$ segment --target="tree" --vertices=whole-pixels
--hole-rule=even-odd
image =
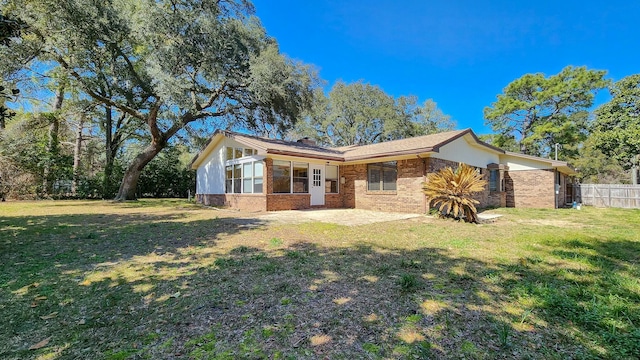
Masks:
[[[441,214],[458,219],[463,218],[465,222],[478,223],[476,204],[480,201],[473,199],[473,194],[484,191],[487,183],[482,177],[476,169],[464,163],[461,163],[455,171],[450,167],[443,168],[436,173],[429,173],[423,187],[423,191],[433,206],[438,208],[438,210]]]
[[[185,147],[181,144],[168,146],[166,150],[149,163],[141,175],[140,182],[138,190],[140,195],[144,196],[163,197],[187,197],[189,191],[194,194],[195,188],[195,171],[190,168],[190,161],[193,156],[185,151]],[[186,155],[186,158],[181,159],[182,154]]]
[[[21,20],[9,18],[0,13],[0,46],[7,47],[11,44],[12,39],[20,36],[21,31],[24,27],[24,24]],[[0,85],[0,130],[5,129],[6,125],[6,120],[15,116],[15,113],[5,106],[6,100],[14,100],[19,93],[19,89],[6,89],[5,86]]]
[[[18,112],[15,120],[8,124],[6,129],[0,132],[0,155],[14,165],[15,172],[21,173],[20,178],[35,180],[35,184],[24,184],[19,191],[10,191],[10,193],[23,197],[28,195],[34,197],[43,193],[43,187],[47,176],[54,180],[71,180],[72,174],[73,154],[70,146],[58,146],[54,154],[48,151],[50,144],[50,113],[36,114]],[[60,122],[57,132],[56,144],[69,143],[73,136],[66,122]],[[26,188],[34,191],[29,194],[25,193]],[[55,181],[51,181],[52,188]],[[8,181],[12,179],[3,178]],[[23,177],[22,174],[29,175]]]
[[[13,39],[18,37],[21,35],[21,31],[27,26],[21,19],[8,17],[0,13],[0,45],[9,46],[12,40]]]
[[[547,77],[540,73],[525,75],[509,84],[491,106],[484,109],[485,122],[501,137],[496,138],[495,146],[502,146],[501,140],[508,141],[515,139],[520,151],[525,154],[544,156],[549,155],[556,142],[575,152],[578,144],[586,138],[588,126],[588,109],[593,106],[595,93],[610,83],[604,78],[606,71],[590,70],[585,67],[576,67],[568,66],[558,74]]]
[[[143,169],[169,142],[174,135],[196,121],[217,120],[216,126],[245,128],[252,130],[268,127],[283,132],[295,122],[304,108],[310,106],[312,90],[316,83],[313,69],[282,56],[274,39],[268,37],[257,19],[253,15],[253,7],[248,1],[190,0],[161,0],[150,2],[131,0],[96,1],[92,0],[40,1],[12,0],[11,8],[19,18],[26,19],[30,38],[19,45],[41,48],[38,60],[56,62],[73,78],[88,96],[139,121],[140,131],[149,138],[147,146],[131,161],[123,177],[116,200],[135,199],[138,180]]]
[[[416,116],[412,119],[415,129],[413,136],[433,134],[441,132],[455,130],[456,122],[452,120],[450,115],[444,114],[442,110],[438,107],[436,102],[431,99],[427,99],[421,106],[416,107],[415,114]],[[415,103],[416,100],[410,100],[408,104]],[[410,97],[410,99],[415,99],[414,97]]]
[[[611,161],[610,157],[605,155],[598,149],[594,145],[595,139],[591,135],[581,146],[579,155],[572,163],[578,173],[577,177],[579,178],[581,183],[612,184],[628,183],[631,178],[629,171],[625,171],[621,165],[616,161]]]
[[[300,124],[297,134],[311,137],[320,143],[333,146],[362,145],[426,134],[453,129],[455,125],[448,115],[443,114],[434,101],[429,99],[421,106],[417,104],[417,98],[413,96],[402,96],[397,99],[387,94],[377,86],[360,81],[355,83],[347,84],[339,80],[332,88],[327,97],[320,90],[316,91],[314,105],[305,123]]]
[[[477,137],[482,141],[491,145],[499,147],[504,150],[515,152],[520,151],[520,148],[515,137],[511,134],[506,135],[498,134],[482,134]]]
[[[9,108],[5,106],[6,99],[11,101],[16,99],[14,98],[20,93],[20,89],[6,89],[4,86],[0,85],[0,130],[5,129],[7,120],[12,118],[17,114]]]
[[[596,148],[628,170],[634,166],[639,166],[640,142],[640,74],[636,74],[624,78],[617,82],[610,88],[612,99],[595,110],[596,119],[593,125],[592,135]]]

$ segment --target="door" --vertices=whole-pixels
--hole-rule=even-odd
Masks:
[[[325,203],[324,174],[324,165],[320,165],[310,164],[310,170],[311,174],[310,183],[310,195],[311,193],[310,204],[312,206],[318,206],[326,204]]]

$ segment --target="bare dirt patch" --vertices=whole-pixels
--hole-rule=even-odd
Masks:
[[[543,226],[549,226],[565,228],[585,228],[590,226],[586,224],[573,222],[565,220],[551,219],[531,219],[529,220],[518,220],[517,223],[520,224],[532,225]]]
[[[264,221],[291,224],[311,222],[318,222],[329,223],[347,226],[356,226],[376,223],[409,219],[422,217],[424,215],[414,214],[381,212],[357,209],[314,209],[312,210],[297,210],[281,211],[262,213],[253,213],[250,217],[256,217]],[[244,218],[244,214],[237,214]]]

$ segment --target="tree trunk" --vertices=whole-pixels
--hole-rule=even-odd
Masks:
[[[146,120],[149,127],[150,133],[152,138],[151,143],[142,153],[138,154],[131,164],[126,170],[117,195],[115,201],[136,200],[137,183],[144,167],[163,149],[167,146],[168,140],[178,132],[184,125],[194,120],[190,113],[184,114],[180,122],[176,123],[165,132],[163,133],[157,125],[157,118],[161,105],[159,101],[151,110]]]
[[[112,127],[113,123],[112,116],[112,110],[110,106],[105,106],[105,121],[104,125],[105,137],[105,163],[103,185],[103,198],[109,198],[113,195],[111,189],[114,158],[112,155],[113,154],[112,147]]]
[[[82,115],[79,120],[78,126],[76,134],[75,144],[74,151],[73,172],[73,176],[71,188],[72,195],[75,196],[77,195],[78,180],[79,176],[79,172],[81,153],[81,149],[83,138],[82,136],[83,132],[84,118]]]
[[[59,126],[59,116],[58,112],[62,107],[64,96],[64,85],[60,85],[56,94],[55,100],[53,108],[53,112],[49,118],[50,123],[48,133],[48,141],[46,149],[47,155],[50,158],[45,161],[43,172],[43,196],[47,196],[52,192],[53,179],[54,181],[52,172],[53,164],[57,159],[59,150],[59,142],[58,138]]]
[[[161,144],[154,142],[146,148],[142,153],[138,154],[131,164],[126,170],[117,195],[114,200],[117,201],[136,200],[136,195],[137,183],[143,169],[166,145],[166,143]]]

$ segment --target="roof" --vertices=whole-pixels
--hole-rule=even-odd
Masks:
[[[479,140],[471,129],[465,129],[384,142],[366,145],[354,145],[334,148],[330,148],[299,142],[280,140],[223,130],[217,130],[205,147],[192,161],[192,167],[197,168],[204,160],[222,138],[229,138],[249,147],[257,149],[259,155],[284,155],[318,159],[329,161],[346,162],[397,156],[438,152],[441,147],[457,139],[465,136],[477,146],[485,148],[490,151],[547,163],[554,167],[562,168],[567,174],[576,172],[565,162],[508,152]]]
[[[221,131],[225,136],[253,148],[258,149],[258,154],[282,154],[315,158],[328,160],[341,161],[345,160],[343,152],[337,149],[332,149],[300,142],[295,142],[249,135],[227,131]]]
[[[465,129],[445,132],[385,142],[367,145],[343,147],[344,151],[345,161],[350,161],[390,156],[395,156],[409,154],[433,152],[438,152],[440,147],[468,134],[471,135],[477,144],[504,154],[504,150],[498,148],[480,141],[476,136],[471,129]]]
[[[507,151],[505,151],[505,155],[513,156],[515,157],[537,161],[549,163],[552,167],[557,168],[561,172],[570,175],[574,175],[578,172],[570,165],[566,162],[557,160],[543,158],[525,154]]]

